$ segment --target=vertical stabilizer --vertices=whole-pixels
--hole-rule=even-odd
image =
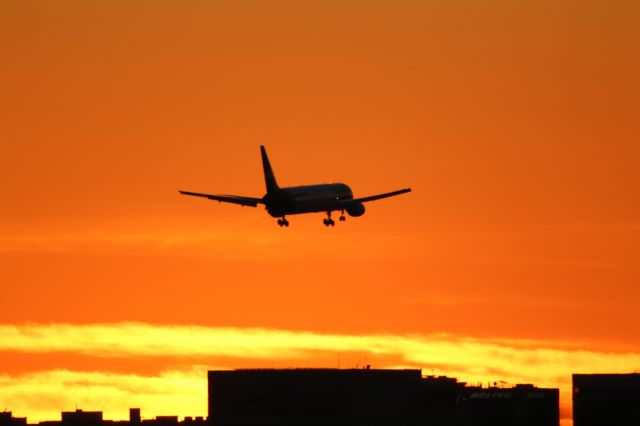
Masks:
[[[264,146],[260,147],[261,152],[263,168],[267,192],[267,193],[271,193],[279,188],[276,181],[271,165]]]

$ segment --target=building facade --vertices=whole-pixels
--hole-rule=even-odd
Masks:
[[[459,397],[457,403],[457,415],[456,424],[460,426],[559,426],[559,389],[538,388],[529,384],[520,384],[513,387],[500,388],[496,387],[483,388],[473,387],[466,387]]]
[[[410,426],[422,424],[421,388],[421,370],[327,369],[292,369],[288,370],[254,370],[212,371],[208,372],[209,388],[209,420],[214,426],[261,425],[385,425]]]
[[[640,425],[640,374],[573,374],[573,408],[574,426],[605,426]]]

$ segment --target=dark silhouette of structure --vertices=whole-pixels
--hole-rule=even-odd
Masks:
[[[640,373],[631,374],[573,374],[573,410],[574,426],[605,426],[640,425]]]
[[[157,426],[177,426],[179,422],[178,421],[178,416],[158,416],[155,418],[154,425]]]
[[[209,371],[209,421],[215,426],[258,425],[422,425],[421,388],[421,370],[325,369],[292,369],[288,370],[255,370]]]
[[[28,423],[26,418],[19,418],[13,417],[12,412],[8,411],[0,412],[0,426],[24,426]]]
[[[98,426],[102,424],[103,418],[103,413],[99,411],[84,411],[80,409],[76,409],[75,411],[61,413],[62,424],[66,426]]]
[[[140,425],[141,421],[141,412],[140,408],[130,408],[129,413],[129,424],[132,426],[136,426]]]
[[[356,217],[363,215],[365,211],[364,203],[410,192],[410,188],[403,189],[376,195],[354,199],[352,191],[348,185],[341,183],[310,185],[282,188],[278,186],[276,179],[264,146],[260,146],[263,170],[267,193],[262,198],[221,194],[209,194],[185,191],[178,192],[185,195],[202,197],[220,202],[225,202],[245,206],[257,207],[258,204],[263,204],[270,215],[278,220],[277,225],[289,227],[289,223],[285,216],[296,214],[322,212],[326,212],[327,216],[323,222],[327,227],[336,225],[331,216],[332,211],[341,211],[340,221],[346,220],[345,211],[351,216]]]
[[[61,413],[61,420],[40,422],[39,426],[229,426],[292,425],[327,426],[354,425],[377,426],[387,425],[402,426],[559,426],[559,389],[541,389],[529,384],[510,387],[496,387],[468,386],[454,378],[429,376],[423,378],[420,370],[367,369],[257,369],[208,372],[208,417],[185,417],[181,423],[178,416],[158,416],[153,419],[142,419],[140,408],[130,408],[128,420],[120,421],[103,420],[103,412],[77,410]],[[574,411],[576,418],[575,426],[638,424],[640,405],[640,375],[574,375]],[[11,412],[0,413],[0,426],[27,426],[27,418],[14,418]]]
[[[158,416],[152,419],[141,419],[140,408],[131,408],[129,412],[129,420],[117,421],[103,419],[103,413],[100,411],[84,411],[80,409],[73,411],[61,413],[61,420],[57,421],[42,421],[37,424],[40,426],[134,426],[138,425],[147,426],[206,426],[207,423],[203,417],[185,417],[181,423],[178,419],[178,416]],[[0,413],[0,426],[27,426],[27,418],[13,418],[9,412]]]
[[[457,405],[457,424],[461,426],[509,426],[513,425],[526,426],[559,426],[559,389],[537,388],[530,384],[519,384],[510,388],[499,388],[495,387],[483,388],[465,388],[458,398]]]
[[[425,425],[434,426],[451,426],[456,424],[457,420],[458,399],[464,392],[466,388],[464,382],[458,382],[456,378],[428,376],[422,379],[422,402]]]
[[[260,425],[398,425],[457,426],[559,426],[559,389],[542,389],[527,384],[508,388],[488,387],[469,387],[453,378],[428,376],[423,378],[420,370],[378,370],[301,369],[297,370],[255,370],[209,371],[209,420],[213,426]]]
[[[532,385],[517,385],[513,387],[470,387],[454,378],[428,376],[423,379],[423,405],[425,425],[434,426],[509,426],[516,425],[559,426],[559,390],[537,388]]]

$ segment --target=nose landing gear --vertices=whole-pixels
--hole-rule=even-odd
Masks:
[[[278,221],[277,222],[280,227],[288,227],[289,225],[289,221],[283,216],[282,218],[278,219]]]
[[[341,216],[339,217],[339,221],[344,222],[346,219],[344,212],[344,210],[341,211]]]

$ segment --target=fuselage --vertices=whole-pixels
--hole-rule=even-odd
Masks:
[[[353,194],[348,185],[341,183],[299,186],[284,188],[279,188],[266,194],[263,198],[264,203],[269,214],[274,217],[281,217],[294,214],[318,212],[326,212],[334,210],[342,210],[344,201],[353,199]]]

